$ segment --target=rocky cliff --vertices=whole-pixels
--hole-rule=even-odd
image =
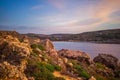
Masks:
[[[101,54],[94,58],[94,60],[91,59],[89,55],[83,52],[79,51],[64,49],[57,51],[55,50],[54,46],[50,40],[49,39],[43,40],[38,39],[40,38],[32,38],[32,39],[26,36],[23,37],[23,36],[19,38],[14,36],[14,35],[6,33],[8,34],[0,36],[0,80],[119,80],[120,76],[120,65],[119,60],[111,55]]]

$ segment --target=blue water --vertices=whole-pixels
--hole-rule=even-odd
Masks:
[[[100,53],[112,54],[112,55],[116,57],[120,60],[120,44],[101,44],[97,43],[83,42],[53,42],[55,47],[57,50],[64,49],[79,50],[83,52],[90,54],[89,55],[92,59]]]

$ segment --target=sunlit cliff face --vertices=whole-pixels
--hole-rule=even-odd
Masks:
[[[3,30],[16,30],[22,33],[34,32],[35,33],[43,33],[47,34],[56,33],[77,33],[89,31],[99,30],[103,29],[107,29],[120,28],[120,0],[0,0],[0,13],[1,11],[0,18],[0,29]]]

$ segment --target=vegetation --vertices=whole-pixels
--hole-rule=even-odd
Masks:
[[[98,75],[96,76],[96,80],[106,80],[108,79],[102,76]]]
[[[38,48],[43,51],[46,51],[46,49],[43,45],[37,44],[32,44],[31,47],[33,49]]]
[[[74,72],[78,74],[79,77],[83,77],[87,79],[91,78],[90,77],[90,76],[86,70],[82,68],[80,64],[75,62],[75,61],[72,60],[72,62],[74,66],[73,65],[74,71]]]
[[[42,62],[34,60],[35,59],[29,59],[28,62],[27,68],[25,72],[27,74],[25,75],[32,76],[36,79],[34,80],[64,80],[64,79],[60,77],[56,77],[51,73],[56,70],[61,70],[61,67],[57,66],[58,65],[53,65],[43,61]]]
[[[105,69],[106,66],[100,63],[96,63],[96,67],[101,69]]]
[[[62,68],[60,66],[56,65],[54,65],[55,70],[57,71],[61,71]]]
[[[115,77],[118,78],[119,78],[120,72],[120,70],[119,70],[115,72]]]
[[[34,50],[32,53],[31,51],[31,55],[36,56],[38,56],[38,52],[37,54]]]
[[[31,34],[35,36],[33,37],[40,37],[42,39],[48,39],[48,38],[53,41],[71,41],[69,40],[74,41],[95,41],[99,42],[114,43],[120,43],[119,41],[120,39],[120,29],[115,29],[111,30],[102,30],[100,31],[86,32],[78,34],[54,34],[45,36],[41,36],[37,34]],[[32,35],[26,34],[27,35],[30,37]]]

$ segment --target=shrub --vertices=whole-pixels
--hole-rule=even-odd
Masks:
[[[43,51],[46,51],[46,48],[42,45],[38,45],[38,48]]]
[[[28,76],[32,76],[36,79],[34,80],[63,80],[65,79],[60,77],[56,77],[51,73],[55,70],[60,70],[60,67],[56,65],[54,65],[44,62],[40,62],[33,59],[28,59],[28,62],[27,67],[25,71],[25,74]]]
[[[54,65],[55,70],[60,71],[61,71],[61,67],[57,65]]]
[[[96,80],[106,80],[108,79],[102,76],[98,75],[96,76]]]
[[[37,53],[33,51],[34,52],[29,53],[34,56],[38,56],[38,53]]]
[[[31,47],[33,49],[38,48],[43,51],[46,51],[46,49],[43,45],[37,44],[32,44]]]
[[[86,79],[90,78],[90,76],[87,72],[87,71],[83,69],[80,65],[76,64],[75,66],[74,64],[74,70],[75,68],[74,72],[78,74],[79,77],[85,77]]]
[[[54,76],[51,72],[48,72],[44,70],[42,71],[44,72],[34,73],[35,80],[54,80],[55,77]]]
[[[102,69],[106,68],[104,67],[106,66],[100,63],[96,63],[96,67]]]
[[[118,78],[119,78],[120,71],[116,71],[115,73],[115,77]]]
[[[87,79],[91,77],[90,76],[85,70],[81,70],[79,73],[79,76],[84,77]]]
[[[36,44],[32,44],[31,47],[32,48],[34,49],[38,47],[37,46]]]
[[[109,77],[108,80],[117,80],[117,79],[113,77]]]
[[[45,66],[49,71],[53,72],[55,70],[54,66],[50,64],[46,64]]]

